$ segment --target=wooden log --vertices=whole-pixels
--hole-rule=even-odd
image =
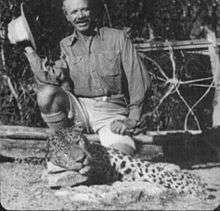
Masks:
[[[174,50],[185,50],[208,49],[209,47],[212,43],[211,41],[204,39],[196,39],[194,40],[176,41],[171,41],[170,43]],[[167,42],[153,41],[155,42],[151,42],[139,43],[135,44],[135,46],[139,52],[146,52],[162,50],[168,51],[169,50],[169,46]],[[219,37],[216,41],[217,45],[220,45],[220,39]]]
[[[194,134],[189,132],[179,131],[179,133],[175,133],[178,131],[149,132],[148,136],[144,135],[140,135],[136,137],[137,149],[137,156],[142,159],[157,161],[162,161],[173,162],[183,166],[190,166],[187,164],[196,164],[208,162],[220,162],[220,126],[219,128],[215,128],[202,133],[198,131],[194,131]],[[7,126],[1,127],[0,125],[0,131],[8,131],[6,134],[10,134],[13,133],[13,130],[17,131],[20,137],[19,139],[9,138],[0,138],[0,155],[12,158],[23,158],[21,159],[30,158],[44,158],[46,154],[46,139],[22,139],[21,136],[22,135],[21,131],[26,130],[25,137],[28,131],[32,133],[35,128],[30,128],[22,127],[16,128],[16,126]],[[96,135],[86,135],[92,141],[98,141],[98,140]],[[48,129],[42,128],[38,128],[38,133],[40,130],[42,133],[45,129],[46,133]],[[1,133],[2,137],[5,134]]]
[[[33,140],[37,141],[37,140],[41,141],[45,141],[47,138],[50,132],[49,128],[28,127],[20,126],[2,125],[0,125],[0,138],[5,139],[14,139],[18,140],[20,139]],[[96,141],[98,140],[98,136],[94,134],[90,134],[85,136],[91,141]]]
[[[31,139],[38,140],[46,140],[50,131],[49,130],[48,128],[27,127],[21,126],[1,125],[0,125],[0,138],[17,139],[22,139],[33,140]],[[149,131],[145,133],[147,134],[140,134],[134,137],[135,140],[141,142],[148,144],[146,143],[152,143],[153,141],[153,137],[155,136],[171,134],[181,134],[185,133],[187,132],[181,130],[174,130],[172,131]],[[91,141],[97,141],[99,140],[98,135],[94,134],[83,134]],[[201,131],[197,130],[189,130],[187,133],[194,134],[192,135],[201,134]]]
[[[20,140],[12,139],[2,139],[1,137],[0,142],[0,155],[7,157],[20,158],[32,157],[36,157],[40,158],[45,157],[46,153],[46,141],[44,140],[37,140],[19,139]]]
[[[40,128],[34,127],[36,128],[31,127],[17,126],[5,125],[1,125],[0,128],[0,138],[25,139],[37,139],[35,140],[41,139],[39,140],[45,139],[47,138],[49,133],[49,129],[47,128]]]
[[[216,37],[215,32],[206,27],[207,35],[206,34],[207,41],[208,41],[212,44],[210,44],[208,49],[209,49],[210,60],[212,69],[213,79],[214,77],[215,89],[215,93],[213,103],[213,117],[212,115],[213,123],[213,127],[219,126],[220,124],[220,63],[219,52],[218,41]]]
[[[18,126],[2,125],[0,128],[0,154],[4,156],[11,157],[21,158],[22,157],[44,157],[45,155],[46,144],[46,140],[50,131],[48,128],[38,128]],[[145,134],[141,134],[134,137],[135,141],[136,141],[138,150],[141,157],[148,159],[160,156],[163,152],[161,146],[163,142],[167,140],[167,134],[177,134],[174,136],[179,136],[179,134],[184,135],[184,131],[150,131]],[[98,135],[94,134],[85,134],[90,142],[98,142],[99,140]],[[200,134],[202,131],[191,131],[190,135],[191,134]]]
[[[4,139],[0,138],[0,155],[2,155],[6,157],[20,158],[33,157],[41,158],[45,157],[47,148],[46,146],[46,142],[47,141],[38,139],[39,140],[25,139]],[[155,157],[161,156],[163,153],[161,146],[148,143],[147,145],[138,142],[137,146],[138,154],[143,158],[148,160]]]

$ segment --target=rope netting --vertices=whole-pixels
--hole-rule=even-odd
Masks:
[[[170,66],[172,69],[168,71],[173,74],[169,75],[167,73],[158,62],[145,54],[141,54],[142,57],[147,60],[155,66],[158,70],[160,74],[155,75],[151,70],[150,75],[157,79],[158,82],[162,82],[164,84],[163,87],[167,87],[167,89],[151,113],[152,114],[158,113],[159,109],[162,105],[167,99],[170,96],[176,93],[180,100],[186,108],[187,110],[184,120],[183,128],[184,132],[189,131],[190,131],[190,128],[188,124],[189,122],[189,117],[192,116],[198,130],[200,131],[202,130],[200,121],[194,111],[197,106],[205,99],[210,92],[212,88],[215,88],[214,83],[214,79],[212,76],[186,80],[181,79],[181,76],[179,76],[178,71],[183,71],[183,66],[177,70],[176,60],[173,47],[169,41],[166,41],[169,47],[168,50],[169,61],[171,64]],[[205,91],[202,91],[202,95],[191,105],[190,104],[185,98],[185,96],[180,92],[181,87],[187,85],[191,87],[193,87],[192,86],[205,89]],[[182,55],[184,56],[183,52],[181,51]]]

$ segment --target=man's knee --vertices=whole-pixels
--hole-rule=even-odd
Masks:
[[[125,154],[132,155],[133,155],[136,149],[134,141],[131,137],[127,136],[124,136],[116,134],[112,132],[111,132],[110,128],[106,127],[103,128],[98,131],[99,137],[102,145],[106,147],[112,147],[119,150],[120,151]]]
[[[135,148],[134,147],[130,145],[125,143],[122,143],[118,142],[120,143],[115,143],[109,146],[111,147],[118,150],[123,153],[127,155],[129,155],[133,156],[135,152]]]
[[[40,88],[38,92],[37,93],[37,99],[38,105],[42,113],[48,114],[51,113],[55,113],[61,111],[65,112],[66,113],[69,108],[69,100],[67,95],[62,88],[50,85],[46,85],[46,86]]]

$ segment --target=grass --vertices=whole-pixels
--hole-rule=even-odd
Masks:
[[[140,190],[139,184],[128,185],[118,182],[118,184],[95,186],[86,187],[80,186],[73,189],[73,192],[61,197],[55,195],[56,191],[48,188],[46,182],[41,180],[41,175],[44,169],[43,165],[39,163],[37,164],[16,161],[14,162],[8,162],[0,163],[1,200],[2,207],[12,210],[89,210],[110,210],[123,210],[127,209],[146,210],[158,209],[167,210],[173,209],[174,210],[181,209],[197,210],[212,209],[216,207],[220,204],[220,200],[210,203],[202,202],[197,199],[180,198],[180,197],[171,192],[161,192],[157,194],[153,194],[153,189],[146,191]],[[103,196],[105,193],[108,197],[101,200],[88,201],[74,200],[74,197],[83,189],[85,193],[94,192]],[[220,175],[220,168],[215,168],[217,169],[203,170],[197,172],[209,180],[210,183],[217,184],[220,191],[220,183],[218,179]]]

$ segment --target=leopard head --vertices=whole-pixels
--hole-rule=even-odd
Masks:
[[[48,138],[48,150],[47,159],[49,160],[56,165],[57,165],[64,168],[72,170],[78,170],[84,165],[88,165],[89,161],[91,157],[90,153],[86,150],[89,143],[86,137],[82,135],[80,131],[73,127],[69,127],[71,128],[64,128],[54,131]]]

